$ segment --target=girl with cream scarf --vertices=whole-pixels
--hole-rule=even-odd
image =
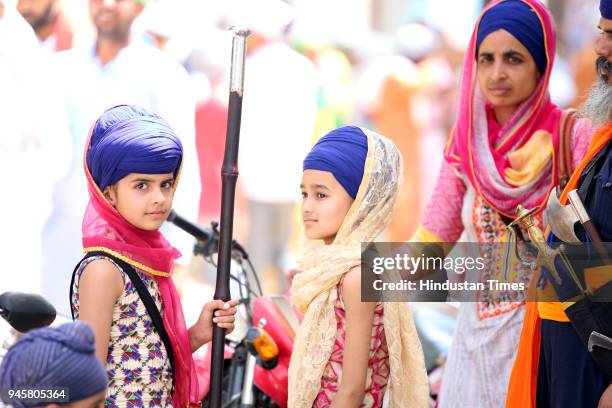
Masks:
[[[409,307],[407,303],[362,303],[360,285],[361,243],[373,241],[385,228],[390,218],[401,182],[402,158],[396,147],[389,139],[368,130],[355,127],[344,127],[335,130],[320,139],[305,159],[301,189],[303,198],[302,214],[307,242],[302,264],[303,271],[294,278],[292,288],[292,302],[304,316],[295,340],[289,372],[289,408],[332,407],[381,407],[387,389],[391,407],[427,407],[429,394],[423,355]]]

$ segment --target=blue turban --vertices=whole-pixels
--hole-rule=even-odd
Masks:
[[[331,172],[335,178],[343,187],[350,196],[355,199],[363,177],[365,162],[368,150],[368,146],[367,137],[360,128],[352,126],[346,126],[334,130],[322,137],[314,146],[310,152],[306,157],[303,164],[303,170],[318,170]]]
[[[478,58],[479,47],[484,39],[490,34],[500,29],[504,29],[515,37],[529,51],[535,62],[540,73],[545,72],[547,65],[547,59],[543,28],[540,19],[532,8],[525,3],[519,0],[508,0],[500,3],[489,9],[481,18],[478,28],[476,43],[476,58]]]
[[[606,19],[612,19],[612,0],[600,0],[600,4],[599,6],[600,12],[602,17]]]
[[[92,132],[91,141],[86,158],[88,167],[95,182],[102,191],[108,186],[112,185],[131,173],[154,174],[174,173],[176,178],[182,158],[182,145],[177,135],[162,118],[139,107],[127,105],[121,105],[110,109],[103,113],[97,121]]]
[[[10,388],[27,387],[49,388],[54,387],[68,388],[69,403],[82,400],[104,391],[107,387],[108,379],[105,369],[95,353],[95,335],[88,324],[80,321],[62,324],[56,328],[45,328],[33,330],[21,338],[5,355],[0,368],[0,390],[5,391]],[[11,404],[17,408],[30,407],[38,404],[21,400],[4,401]]]

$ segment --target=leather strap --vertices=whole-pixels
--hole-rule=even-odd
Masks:
[[[110,259],[118,265],[128,276],[140,297],[165,347],[172,369],[174,376],[174,359],[172,345],[169,337],[165,328],[161,314],[148,290],[132,265],[105,252],[97,251],[93,251],[86,254],[82,260],[78,263],[73,272],[70,287],[70,302],[72,302],[73,293],[73,289],[76,273],[82,262],[89,258],[96,256],[104,257]],[[75,319],[73,310],[71,306],[71,312],[73,320]]]
[[[558,160],[558,184],[560,188],[564,188],[572,174],[572,162],[571,143],[572,133],[577,116],[577,111],[573,109],[568,109],[562,113],[560,121],[559,145],[557,154]]]

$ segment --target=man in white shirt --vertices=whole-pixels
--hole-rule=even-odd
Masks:
[[[73,34],[63,17],[60,7],[60,0],[18,0],[17,5],[18,10],[34,31],[42,48],[50,52],[63,51],[71,48],[72,44]]]
[[[72,138],[73,154],[69,175],[56,188],[54,200],[54,213],[47,226],[44,237],[45,294],[58,306],[68,308],[67,297],[70,274],[81,256],[81,222],[88,199],[82,163],[83,151],[90,126],[103,111],[118,104],[135,104],[158,114],[170,124],[179,136],[184,146],[184,159],[180,179],[181,188],[177,190],[174,207],[178,213],[196,221],[200,192],[199,170],[195,146],[195,101],[189,89],[188,76],[183,68],[156,49],[143,43],[137,36],[131,36],[132,23],[144,9],[144,2],[136,0],[89,0],[91,17],[96,29],[96,41],[92,46],[56,54],[58,74],[65,92],[65,101]],[[182,252],[181,263],[188,263],[194,242],[189,236],[166,223],[162,229],[169,241]]]
[[[40,292],[41,286],[41,236],[44,224],[51,211],[51,197],[53,184],[66,173],[70,152],[69,137],[65,115],[53,83],[45,69],[48,63],[39,48],[34,33],[14,7],[0,0],[0,173],[3,177],[0,211],[3,217],[0,238],[0,252],[3,264],[0,274],[0,293],[7,291]]]

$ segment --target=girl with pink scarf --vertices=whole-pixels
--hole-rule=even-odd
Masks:
[[[90,201],[83,219],[83,250],[88,254],[76,267],[71,288],[71,300],[73,316],[91,324],[96,336],[96,353],[106,367],[109,380],[105,406],[141,406],[186,407],[201,404],[192,352],[211,340],[213,323],[232,331],[237,301],[224,302],[218,299],[205,305],[197,322],[187,330],[178,293],[171,278],[173,261],[181,255],[158,230],[170,212],[182,161],[182,145],[178,137],[163,119],[138,107],[125,105],[112,108],[103,113],[93,126],[85,150],[84,165],[90,197]],[[161,318],[159,326],[141,294],[139,286],[147,291]]]

